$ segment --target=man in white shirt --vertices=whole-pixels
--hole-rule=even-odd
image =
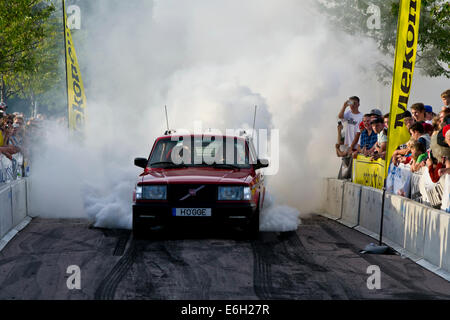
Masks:
[[[343,105],[337,117],[342,120],[342,122],[346,124],[345,128],[344,145],[347,150],[347,154],[351,154],[353,150],[349,150],[352,143],[355,139],[355,135],[360,132],[359,129],[359,125],[363,119],[363,113],[359,112],[360,100],[357,96],[351,96]],[[350,109],[346,110],[347,106]]]

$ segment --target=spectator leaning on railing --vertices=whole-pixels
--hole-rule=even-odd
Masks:
[[[417,141],[424,144],[426,150],[430,148],[430,137],[425,131],[422,123],[415,122],[409,129],[412,138]]]
[[[384,128],[384,123],[382,117],[377,117],[371,121],[372,128],[373,130],[377,135],[377,141],[374,145],[369,152],[369,156],[371,156],[373,161],[379,158],[380,158],[384,159],[385,157],[387,141],[387,130],[388,129]]]
[[[373,131],[371,123],[371,114],[365,114],[363,117],[363,122],[364,128],[361,132],[359,140],[359,142],[357,145],[357,149],[358,150],[353,153],[353,158],[356,158],[358,154],[363,154],[364,156],[368,156],[370,150],[377,141],[377,134]]]
[[[425,145],[417,140],[413,141],[411,146],[412,158],[410,165],[411,165],[411,170],[412,172],[416,172],[420,170],[420,168],[424,167],[426,163],[428,156]]]

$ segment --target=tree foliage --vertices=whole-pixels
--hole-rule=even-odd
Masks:
[[[321,0],[320,5],[322,9],[330,17],[331,21],[350,34],[370,37],[374,39],[380,51],[390,57],[394,58],[399,7],[399,0]],[[416,68],[420,70],[422,74],[432,77],[443,76],[450,78],[450,2],[440,0],[422,0],[419,28],[418,49],[417,53]],[[390,80],[392,76],[393,63],[379,62],[378,74],[383,81]],[[370,9],[379,8],[380,28],[372,28],[368,22],[375,13]]]
[[[47,36],[46,31],[47,29],[45,25],[48,19],[54,10],[54,6],[46,0],[8,0],[4,1],[0,1],[0,74],[6,75],[31,69],[36,63],[36,59],[35,50]]]

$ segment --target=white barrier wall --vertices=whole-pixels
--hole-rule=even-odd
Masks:
[[[359,222],[359,226],[371,232],[378,234],[380,229],[381,210],[382,198],[382,191],[380,190],[364,186],[362,186],[360,203]]]
[[[450,214],[442,210],[437,210],[403,197],[386,193],[385,198],[383,226],[383,240],[387,244],[392,246],[418,263],[424,266],[450,281]],[[339,191],[342,187],[342,208],[340,223],[347,225],[378,239],[380,228],[382,197],[382,191],[377,189],[364,186],[357,186],[352,183],[335,179],[327,179],[328,186],[326,191],[332,193],[327,195],[327,207],[329,216],[337,216],[336,206],[339,205]]]
[[[12,192],[10,186],[0,186],[0,240],[12,227],[12,220],[13,222],[12,213]]]
[[[385,201],[383,223],[383,237],[399,246],[403,246],[404,242],[405,210],[403,210],[404,198],[390,194],[386,193],[385,197]]]
[[[354,227],[358,225],[359,219],[361,192],[362,186],[360,185],[348,182],[344,186],[344,192],[342,202],[342,217],[340,222],[350,227]]]
[[[336,179],[327,179],[328,184],[327,191],[326,203],[324,207],[326,211],[330,217],[336,219],[340,219],[342,215],[342,203],[344,187],[344,181]]]
[[[431,209],[428,213],[426,231],[425,230],[424,253],[424,258],[433,264],[447,271],[450,271],[450,257],[449,238],[448,234],[450,225],[450,215],[442,211],[434,209]]]
[[[22,178],[22,171],[23,157],[20,153],[13,155],[13,161],[0,154],[0,251],[9,240],[1,239],[22,222],[27,216],[28,211],[27,192],[27,179]],[[10,234],[6,237],[9,239],[12,235]]]

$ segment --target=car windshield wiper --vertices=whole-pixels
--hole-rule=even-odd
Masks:
[[[150,164],[150,166],[159,165],[169,166],[172,167],[187,167],[187,165],[183,163],[177,164],[174,163],[169,161],[163,161],[161,162],[155,162]]]
[[[214,162],[212,165],[214,166],[212,167],[218,168],[222,167],[223,168],[231,168],[240,170],[240,167],[236,165],[232,164],[224,163],[218,163]]]

